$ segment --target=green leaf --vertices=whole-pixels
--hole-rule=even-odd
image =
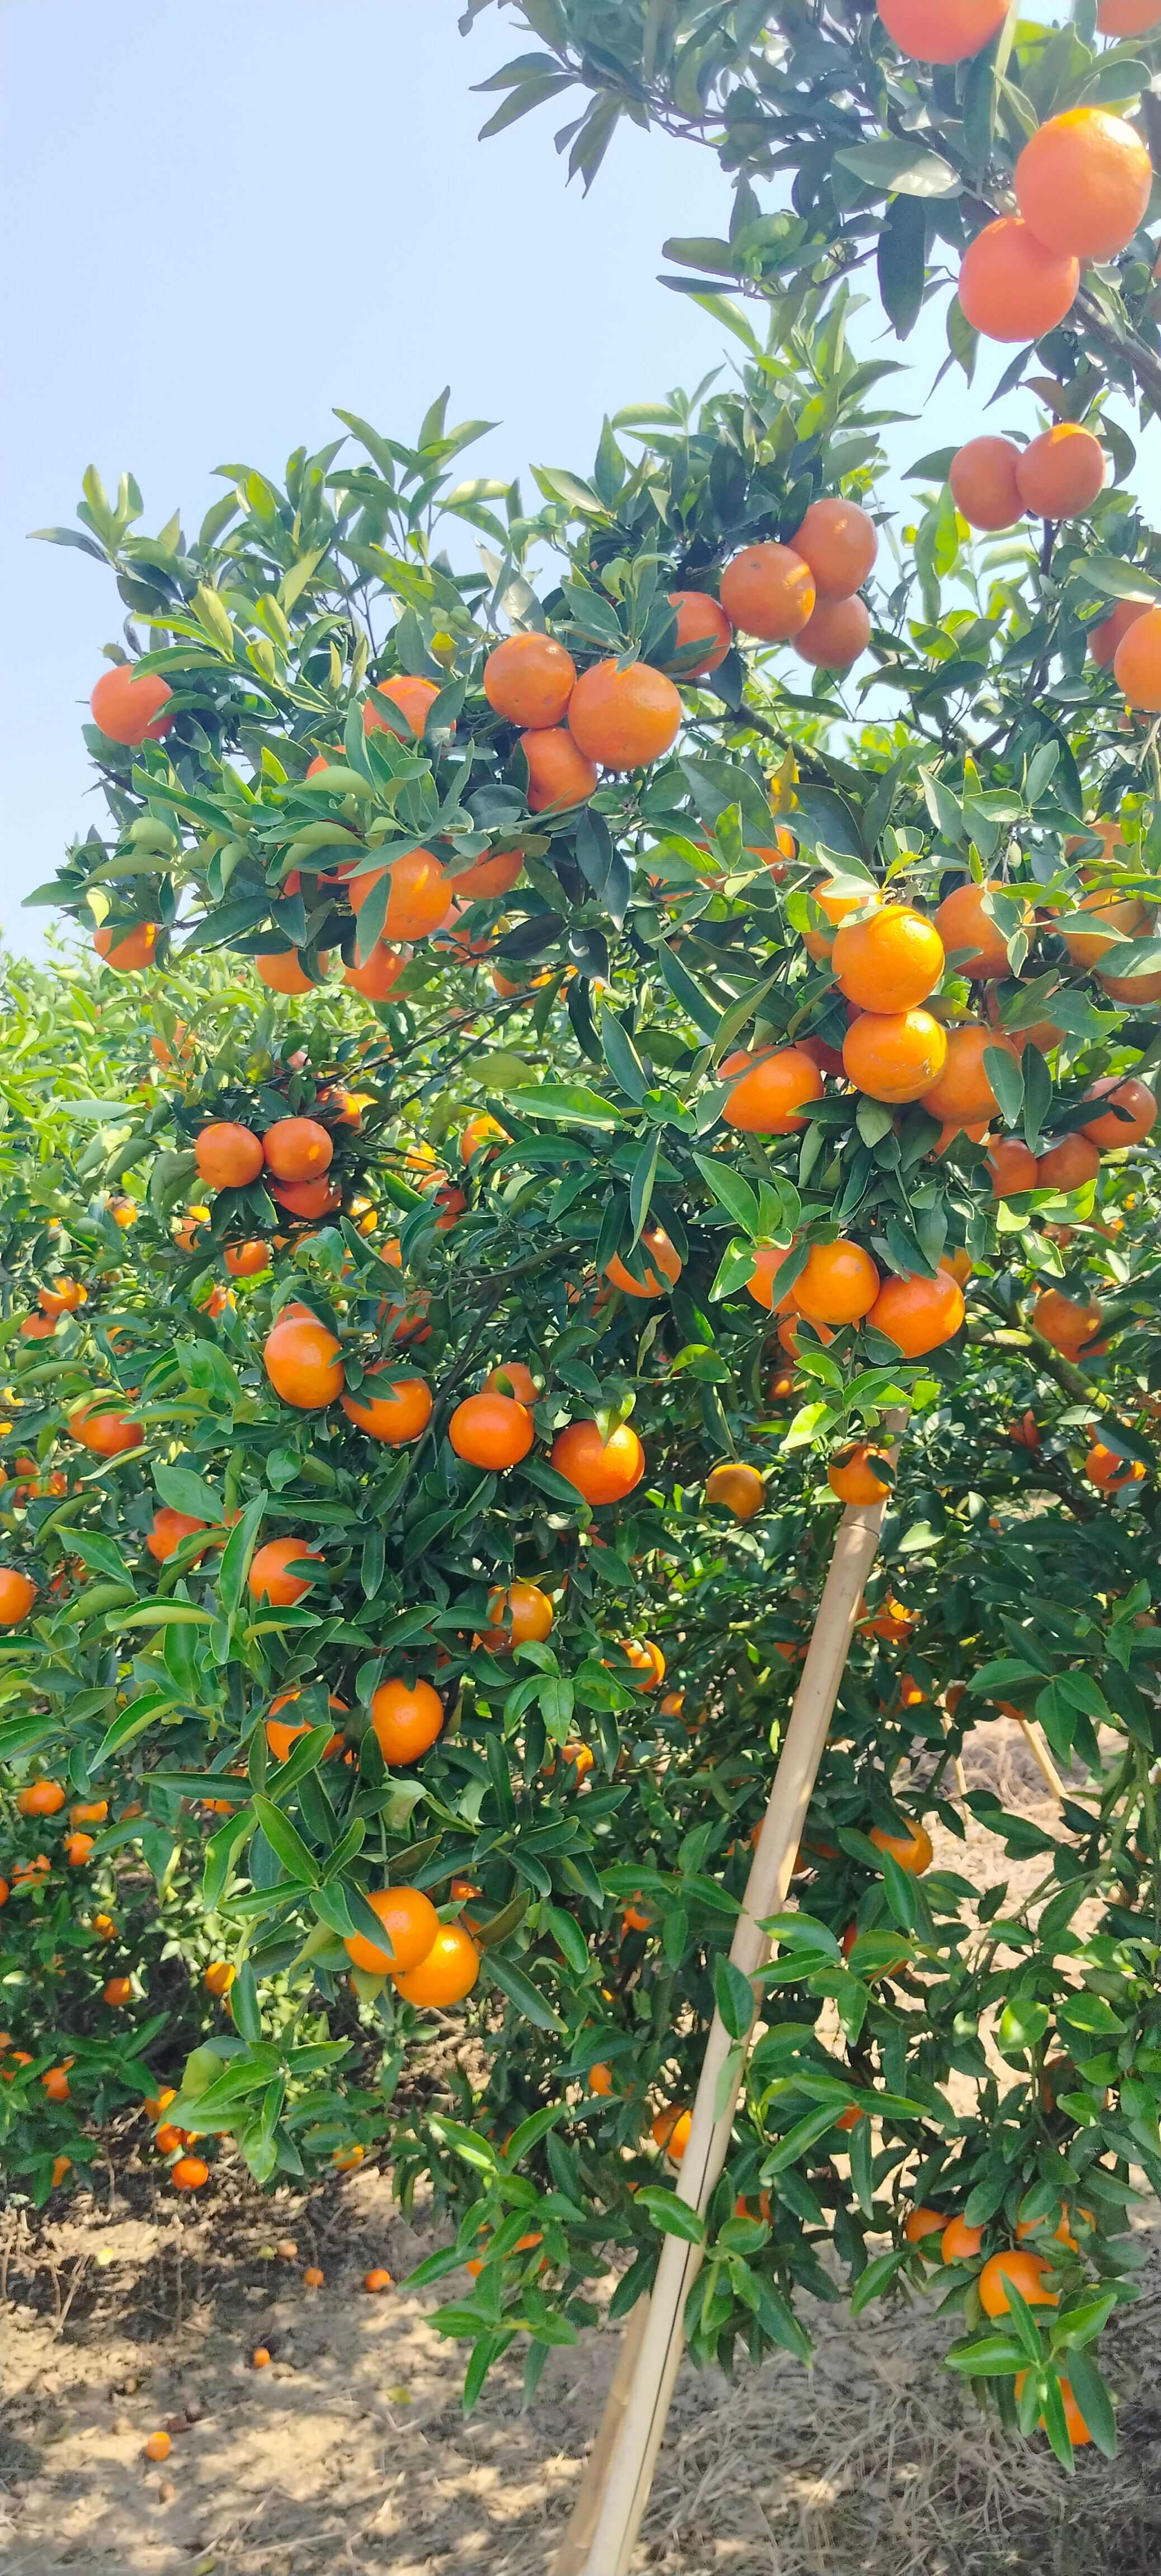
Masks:
[[[292,1877],[309,1886],[317,1886],[320,1874],[313,1856],[290,1821],[271,1800],[256,1791],[253,1798],[254,1811],[270,1845]]]
[[[645,2186],[636,2194],[636,2206],[643,2209],[662,2232],[679,2237],[688,2243],[702,2245],[706,2240],[705,2220],[685,2201],[674,2192],[658,2186]]]
[[[163,1504],[190,1517],[200,1519],[210,1526],[221,1525],[224,1513],[224,1501],[214,1488],[192,1469],[183,1465],[156,1462],[152,1469],[155,1488]]]
[[[224,1616],[232,1616],[240,1607],[245,1595],[247,1576],[258,1532],[267,1504],[267,1497],[262,1493],[248,1505],[232,1531],[223,1553],[218,1579],[218,1594]]]
[[[530,1978],[510,1960],[497,1952],[489,1952],[487,1958],[487,1973],[515,2006],[535,2027],[554,2031],[564,2036],[564,2025]]]
[[[719,1954],[714,1960],[713,1977],[715,2001],[720,2018],[731,2041],[740,2042],[746,2038],[752,2025],[755,2011],[755,1995],[750,1979],[729,1959]]]
[[[833,158],[878,192],[896,192],[917,198],[948,197],[961,193],[962,182],[950,164],[916,138],[885,140],[838,151]]]
[[[879,236],[877,252],[877,275],[884,308],[900,340],[908,337],[922,309],[926,279],[927,221],[923,205],[918,194],[898,194],[892,201]]]

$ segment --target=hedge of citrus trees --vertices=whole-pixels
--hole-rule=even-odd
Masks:
[[[593,2318],[592,2284],[616,2256],[622,2313],[647,2288],[661,2230],[703,2231],[671,2187],[711,2011],[743,2032],[751,1994],[724,1954],[841,1502],[890,1494],[889,1527],[823,1769],[687,2327],[696,2357],[807,2344],[794,2292],[939,2290],[960,2321],[952,2363],[1060,2452],[1116,2431],[1091,2344],[1133,2283],[1132,2197],[1161,2180],[1155,1962],[1155,1096],[1161,956],[1151,700],[1156,556],[1092,362],[1036,443],[927,463],[930,497],[913,541],[883,521],[878,363],[859,364],[812,215],[763,347],[748,325],[738,386],[608,424],[590,477],[544,468],[532,513],[515,484],[452,478],[478,423],[450,430],[439,402],[410,447],[367,424],[273,479],[239,465],[199,534],[144,538],[131,479],[112,504],[91,472],[72,541],[110,566],[126,616],[91,709],[106,814],[50,886],[104,963],[70,975],[71,1023],[13,993],[6,1272],[5,1757],[17,1809],[3,1925],[13,2044],[0,2109],[35,2188],[147,2074],[177,2188],[212,2190],[216,2141],[232,2136],[260,2182],[381,2148],[457,2225],[426,2277],[473,2268],[437,2322],[470,2345],[468,2397],[517,2335],[529,2377]],[[1016,1707],[1072,1776],[1050,1832],[973,1790],[967,1802],[1014,1860],[1044,1860],[1032,1896],[934,1868],[929,1823],[963,1831],[955,1765],[967,1726]],[[1127,258],[1147,206],[1132,132],[1108,180]],[[117,1091],[77,1031],[97,991],[116,1025]],[[151,1996],[179,1982],[192,2050],[182,2070]],[[90,1889],[126,1940],[102,1986]],[[841,678],[856,663],[891,712],[859,718]],[[906,1405],[910,1422],[893,1479],[882,1418]],[[1016,507],[1053,515],[981,552]]]

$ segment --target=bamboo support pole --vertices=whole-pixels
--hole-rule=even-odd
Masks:
[[[730,1950],[731,1962],[753,1978],[766,1962],[772,1947],[761,1920],[783,1909],[865,1584],[877,1553],[885,1505],[848,1507],[842,1520]],[[682,2352],[685,2302],[702,2260],[702,2248],[666,2235],[627,2394],[620,2369],[596,2440],[601,2465],[586,2477],[570,2529],[554,2563],[554,2576],[627,2576],[651,2485]],[[675,2185],[678,2195],[701,2213],[705,2210],[726,2160],[749,2041],[733,2043],[715,2013],[692,2111],[691,2131]],[[892,1441],[897,1441],[905,1415],[887,1418]],[[599,2513],[593,2518],[593,2488],[603,2484]],[[588,2555],[580,2555],[582,2507]]]

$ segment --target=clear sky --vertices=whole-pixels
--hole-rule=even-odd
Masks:
[[[511,25],[489,14],[467,43],[457,34],[458,0],[122,0],[114,12],[81,0],[0,0],[0,328],[3,346],[0,584],[5,610],[0,648],[0,923],[13,949],[35,951],[50,915],[19,910],[23,893],[52,875],[72,832],[88,827],[89,772],[78,727],[123,611],[108,574],[81,553],[27,543],[29,529],[72,522],[83,469],[93,460],[111,490],[124,467],[137,474],[150,530],[179,505],[188,528],[223,489],[211,469],[229,458],[279,470],[290,450],[326,439],[335,403],[405,436],[449,379],[453,412],[503,424],[463,471],[521,471],[530,463],[588,466],[604,412],[698,378],[734,348],[713,320],[657,283],[663,238],[726,230],[729,191],[711,154],[623,127],[588,199],[564,182],[549,109],[482,145],[477,128],[496,103],[470,88],[523,44]],[[989,353],[970,397],[958,375],[929,397],[944,345],[940,316],[929,315],[903,351],[908,369],[884,399],[917,418],[893,434],[900,465],[985,423],[984,401],[1010,353]]]

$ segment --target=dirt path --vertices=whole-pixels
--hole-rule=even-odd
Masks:
[[[476,2414],[465,2423],[459,2401],[462,2355],[425,2322],[434,2296],[362,2291],[363,2271],[382,2263],[401,2281],[431,2243],[400,2217],[386,2176],[364,2170],[304,2199],[266,2200],[226,2167],[211,2202],[190,2210],[132,2168],[35,2233],[18,2212],[8,2217],[0,2310],[0,2562],[7,2576],[233,2576],[546,2576],[602,2402],[615,2342],[606,2334],[550,2361],[532,2418],[520,2414],[519,2360],[493,2373]],[[928,2303],[850,2322],[841,2306],[808,2315],[819,2348],[813,2372],[780,2355],[729,2386],[720,2375],[682,2374],[638,2565],[677,2576],[1063,2576],[1157,2576],[1161,2551],[1161,2233],[1150,2244],[1140,2303],[1123,2312],[1104,2349],[1121,2399],[1122,2456],[1111,2468],[1090,2451],[1069,2483],[1041,2442],[1008,2444],[939,2363],[949,2337]],[[954,1855],[980,1885],[989,1846],[976,1831]],[[172,2455],[160,2468],[143,2461],[143,2441],[159,2426],[171,2429]],[[327,2276],[320,2292],[305,2291],[301,2271],[316,2259]],[[1034,1805],[1034,1785],[1019,1772],[1003,1789]],[[257,2345],[272,2352],[269,2368],[251,2366]]]

